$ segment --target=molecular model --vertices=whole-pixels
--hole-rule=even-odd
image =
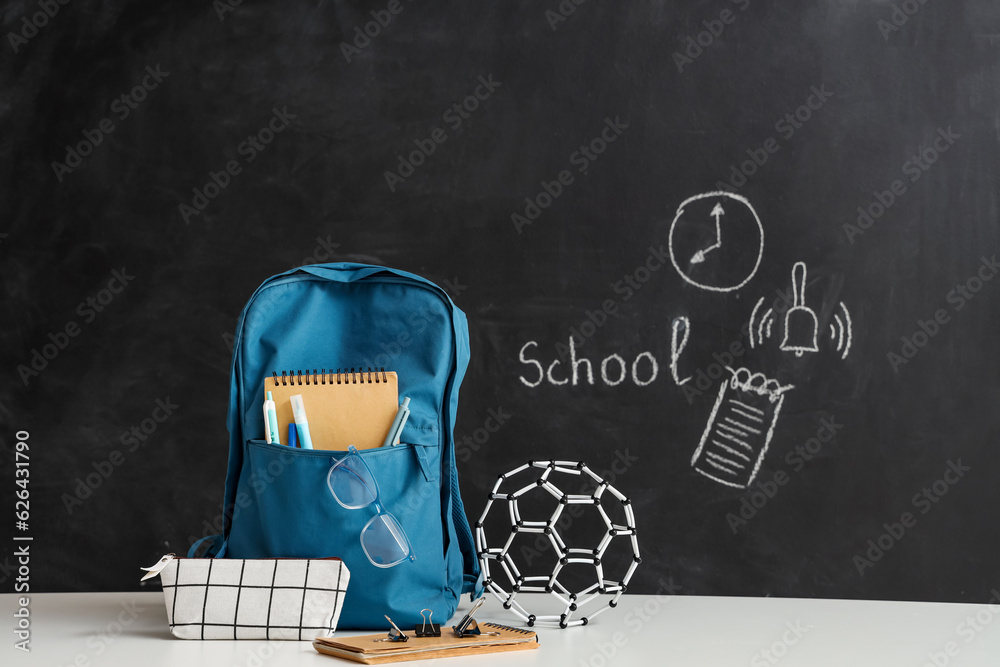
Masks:
[[[616,605],[640,561],[634,515],[629,499],[581,462],[555,461],[531,461],[498,477],[482,515],[475,525],[476,546],[485,579],[484,586],[510,610],[530,626],[566,627],[586,624],[597,615]],[[562,614],[538,615],[526,611],[518,593],[550,593],[563,607]],[[504,540],[501,547],[490,547],[487,543],[487,532],[495,539]],[[562,491],[560,486],[581,491],[575,494]],[[501,487],[519,487],[505,493]]]

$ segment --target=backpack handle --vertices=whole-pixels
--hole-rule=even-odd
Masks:
[[[357,281],[379,272],[385,272],[423,280],[418,276],[401,272],[385,267],[347,263],[331,264],[305,265],[281,275],[287,275],[299,271],[309,273],[318,277],[336,282],[349,283]]]

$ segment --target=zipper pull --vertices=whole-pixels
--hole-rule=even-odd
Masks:
[[[172,553],[164,555],[157,563],[150,567],[143,567],[139,569],[147,571],[147,574],[142,577],[140,581],[144,581],[156,576],[175,558],[175,554]]]

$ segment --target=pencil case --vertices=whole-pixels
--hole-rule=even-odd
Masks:
[[[185,639],[311,640],[332,634],[336,628],[350,576],[349,570],[339,558],[303,559],[243,559],[179,558],[171,554],[163,557],[155,566],[147,569],[146,579],[159,574],[163,588],[169,627],[175,637]]]

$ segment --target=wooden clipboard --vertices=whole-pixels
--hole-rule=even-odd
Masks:
[[[500,632],[499,636],[490,635],[468,636],[460,638],[455,635],[452,628],[442,628],[442,637],[416,637],[413,631],[404,632],[409,639],[405,642],[379,642],[374,640],[385,638],[386,633],[340,638],[318,638],[313,641],[314,648],[321,653],[365,664],[378,664],[429,659],[535,649],[539,646],[536,632],[487,623],[480,626],[484,632]]]

